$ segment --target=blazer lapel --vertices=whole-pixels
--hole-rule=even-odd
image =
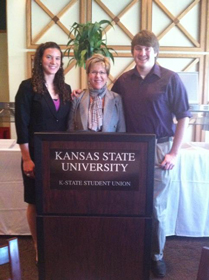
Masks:
[[[79,113],[80,111],[80,116],[81,124],[84,130],[87,130],[88,122],[88,116],[89,104],[89,100],[90,100],[88,91],[85,91],[85,92],[82,97],[80,104],[80,108]]]
[[[50,110],[52,114],[52,116],[53,114],[56,119],[57,117],[57,111],[56,111],[54,103],[49,93],[48,92],[42,96],[44,96],[44,101],[45,99],[46,103]],[[61,107],[61,103],[62,103],[60,99],[60,105]]]
[[[102,131],[106,131],[112,118],[112,115],[114,111],[115,102],[113,94],[109,91],[108,90],[105,96],[104,113],[104,117],[105,123],[104,123]]]

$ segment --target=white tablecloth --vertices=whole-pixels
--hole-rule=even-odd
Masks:
[[[8,139],[10,140],[0,140],[0,235],[30,235],[29,227],[28,226],[26,216],[26,210],[27,204],[23,200],[23,185],[21,172],[20,168],[21,160],[21,154],[19,149],[19,145],[15,144],[15,140]]]
[[[177,164],[175,173],[171,189],[167,219],[166,229],[167,235],[174,235],[196,237],[200,237],[209,236],[209,144],[192,142],[183,144]],[[22,178],[20,168],[21,155],[18,145],[16,145],[14,140],[0,140],[0,235],[29,235],[30,233],[26,218],[26,210],[27,204],[23,202],[23,193]]]
[[[168,210],[166,229],[167,235],[174,235],[196,237],[200,237],[209,236],[209,143],[201,143],[193,142],[191,143],[184,143],[182,147],[180,156],[176,165],[176,169],[172,185],[170,191],[169,207]]]

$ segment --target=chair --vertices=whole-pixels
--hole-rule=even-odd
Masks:
[[[20,261],[19,256],[18,239],[16,238],[10,238],[12,239],[8,239],[6,244],[0,246],[0,265],[7,264],[8,262],[10,266],[10,270],[11,278],[8,280],[20,280],[22,279],[21,274]]]
[[[197,280],[209,280],[209,247],[203,247],[202,250],[199,266],[198,271]]]

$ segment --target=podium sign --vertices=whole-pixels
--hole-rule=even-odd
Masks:
[[[37,133],[35,139],[36,182],[37,186],[38,240],[40,265],[39,280],[65,279],[74,280],[118,280],[143,280],[148,279],[151,241],[151,223],[153,196],[153,184],[155,135],[145,135],[118,133]]]

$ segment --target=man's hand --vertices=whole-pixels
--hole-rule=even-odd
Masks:
[[[160,168],[161,168],[165,170],[172,170],[175,165],[177,157],[177,155],[173,154],[166,154],[164,159],[160,165],[159,164]]]

